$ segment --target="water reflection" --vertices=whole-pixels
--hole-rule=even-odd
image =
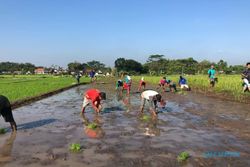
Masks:
[[[87,118],[85,114],[82,114],[82,119],[84,127],[84,133],[90,138],[100,138],[104,137],[105,133],[103,129],[102,128],[103,121],[101,116],[99,115],[101,114],[95,114],[93,120],[91,121]]]
[[[122,101],[124,105],[126,112],[130,112],[131,111],[131,107],[130,96],[128,95],[129,96],[124,96]]]
[[[8,162],[12,160],[11,154],[14,142],[16,138],[16,132],[12,132],[10,136],[8,136],[10,137],[6,139],[5,143],[1,146],[0,147],[0,165],[3,162]]]
[[[157,127],[159,120],[155,117],[154,117],[147,115],[140,115],[139,118],[139,125],[140,129],[142,129],[144,135],[149,136],[160,136],[160,130],[161,132],[160,128]]]

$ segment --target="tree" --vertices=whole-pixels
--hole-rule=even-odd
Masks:
[[[125,71],[125,66],[126,62],[125,58],[119,58],[115,60],[115,68],[116,68],[118,72],[123,71]]]
[[[150,55],[147,61],[148,62],[156,62],[163,59],[164,55],[160,55],[156,54],[157,55]]]
[[[160,74],[164,72],[165,70],[166,72],[166,66],[167,60],[163,58],[164,56],[165,55],[160,55],[156,54],[158,55],[150,55],[147,61],[147,65],[146,65],[148,68],[150,72],[150,74]]]
[[[128,59],[127,61],[126,59],[125,68],[126,66],[125,71],[132,72],[133,71],[137,73],[141,73],[143,68],[141,63],[138,62],[132,59]]]
[[[201,61],[201,62],[197,64],[197,70],[198,74],[207,74],[207,69],[210,68],[210,67],[212,63],[211,62],[207,60],[205,60]]]
[[[0,71],[5,72],[9,72],[13,73],[15,71],[22,71],[20,72],[25,73],[29,71],[32,73],[34,72],[35,67],[36,66],[30,63],[22,63],[6,62],[1,62],[0,65]]]
[[[180,62],[181,66],[181,72],[179,73],[183,74],[181,73],[190,74],[195,74],[195,73],[197,69],[198,62],[191,57],[186,59],[182,59],[176,60]]]
[[[105,64],[101,63],[98,61],[92,60],[94,61],[87,62],[87,65],[91,67],[92,69],[97,70],[103,70],[101,69],[105,68]]]
[[[68,70],[71,72],[78,72],[84,70],[84,68],[83,64],[80,63],[76,61],[74,62],[72,62],[68,64]]]
[[[115,68],[116,68],[118,72],[125,71],[123,72],[138,73],[142,73],[143,69],[142,64],[132,59],[130,59],[118,58],[115,62]]]
[[[227,62],[222,60],[220,60],[217,64],[219,72],[220,71],[226,71],[227,69]]]

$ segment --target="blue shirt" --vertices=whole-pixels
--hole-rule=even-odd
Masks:
[[[92,79],[95,75],[95,72],[93,71],[92,70],[89,74]]]
[[[209,78],[215,78],[215,69],[209,69],[208,72]]]
[[[183,79],[179,79],[179,84],[186,84],[187,82],[185,78],[181,78]]]

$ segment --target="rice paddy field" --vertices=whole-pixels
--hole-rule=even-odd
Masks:
[[[55,90],[66,87],[71,85],[76,84],[76,80],[74,77],[70,76],[62,76],[40,75],[14,75],[16,76],[8,75],[0,75],[0,94],[3,95],[7,96],[10,100],[11,102],[29,97],[31,97],[35,96]],[[89,82],[89,78],[81,77],[81,82]]]
[[[204,93],[212,93],[210,92],[223,96],[227,96],[227,97],[237,101],[245,101],[250,98],[250,94],[249,92],[243,93],[242,81],[240,75],[218,75],[218,81],[215,86],[214,88],[210,88],[209,81],[207,75],[186,75],[188,76],[184,76],[187,80],[188,84],[190,85],[192,89],[198,90]],[[154,84],[158,84],[160,79],[163,78],[160,76],[144,76],[145,81]],[[166,76],[166,78],[172,80],[178,85],[179,75],[169,75],[171,76]],[[135,80],[141,80],[139,79],[143,76],[136,76],[132,78]]]
[[[250,163],[250,109],[249,104],[229,101],[203,95],[194,91],[180,93],[174,93],[165,91],[161,93],[163,98],[167,100],[166,106],[158,110],[157,118],[150,116],[150,104],[145,104],[144,114],[140,114],[141,94],[137,90],[139,83],[132,77],[133,81],[130,96],[115,89],[115,82],[117,78],[102,78],[97,82],[78,86],[17,108],[12,111],[17,124],[17,133],[11,133],[10,125],[0,118],[0,128],[6,129],[6,133],[0,135],[0,166],[9,167],[23,166],[28,167],[73,167],[77,166],[92,167],[247,167]],[[100,114],[95,113],[91,105],[87,107],[84,114],[81,114],[82,94],[92,87],[107,93],[107,99],[102,101],[103,109]],[[156,84],[151,84],[148,77],[146,89],[156,90]]]

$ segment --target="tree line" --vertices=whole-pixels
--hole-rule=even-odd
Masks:
[[[145,63],[141,63],[135,60],[131,59],[121,58],[117,58],[114,63],[114,68],[112,69],[99,61],[94,60],[89,62],[83,63],[76,61],[68,63],[68,73],[75,72],[81,72],[86,73],[91,70],[100,71],[104,74],[108,72],[116,73],[118,74],[123,72],[127,72],[131,74],[146,74],[155,75],[168,74],[166,75],[175,74],[207,74],[207,71],[210,67],[212,63],[218,72],[228,74],[238,74],[242,72],[246,68],[242,65],[239,65],[229,66],[226,61],[222,60],[216,63],[205,60],[199,62],[191,57],[184,59],[168,59],[163,55],[155,54],[157,55],[150,55]],[[36,67],[34,64],[28,63],[3,62],[0,62],[0,72],[8,72],[13,73],[16,71],[21,71],[22,74],[24,74],[28,71],[33,74]],[[49,72],[53,72],[54,69],[63,69],[58,66],[53,65],[49,67],[44,68]]]
[[[14,73],[15,71],[19,71],[24,74],[29,71],[31,72],[35,72],[34,71],[36,67],[34,64],[28,63],[23,63],[7,62],[0,62],[0,72],[7,72]]]
[[[166,75],[175,74],[207,74],[207,71],[210,67],[213,64],[218,72],[220,73],[231,74],[238,74],[240,73],[244,70],[245,66],[241,65],[228,66],[227,62],[223,60],[221,60],[217,63],[206,60],[199,62],[191,57],[190,58],[182,59],[166,59],[164,55],[150,55],[148,58],[146,63],[142,64],[134,60],[129,59],[121,58],[116,59],[115,64],[115,68],[116,68],[118,72],[126,72],[134,74],[146,74],[155,75],[168,74]]]

